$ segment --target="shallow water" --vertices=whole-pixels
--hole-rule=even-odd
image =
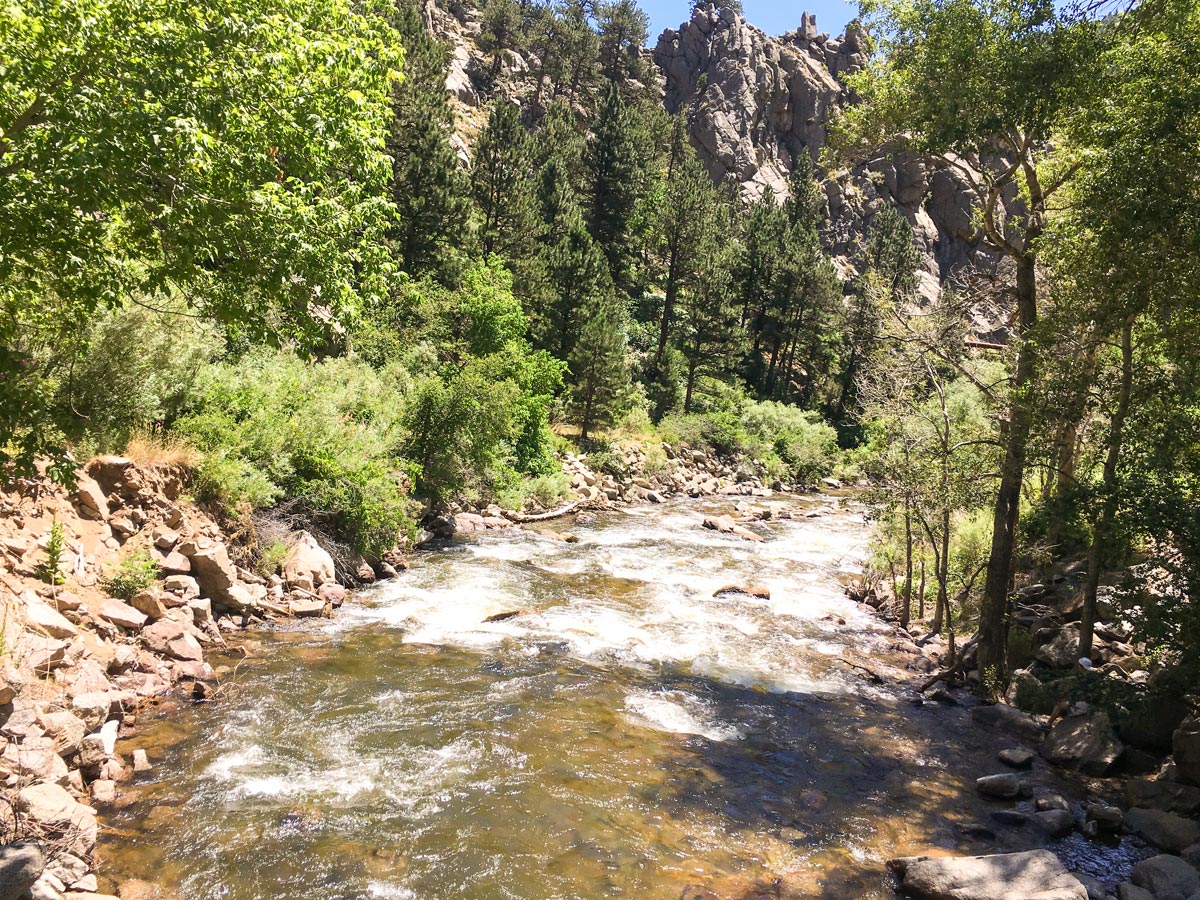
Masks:
[[[859,509],[828,510],[828,500],[780,498],[754,506],[794,509],[798,518],[768,522],[762,545],[701,529],[703,515],[729,510],[729,503],[686,503],[604,514],[591,524],[553,523],[581,537],[572,545],[520,530],[476,536],[415,557],[413,570],[354,599],[333,620],[308,622],[258,636],[263,652],[237,666],[213,703],[161,711],[117,748],[148,748],[156,770],[124,795],[99,849],[106,877],[155,879],[187,900],[294,898],[454,900],[629,898],[891,897],[886,858],[940,849],[975,852],[1025,848],[1039,842],[1030,829],[1005,830],[988,819],[991,806],[972,791],[975,777],[995,771],[996,737],[971,730],[964,711],[913,707],[898,687],[872,685],[844,662],[849,658],[900,675],[889,629],[845,600],[840,586],[860,565],[868,534]],[[1124,860],[1118,847],[1108,857],[1089,848],[1081,860],[1100,876],[1113,876]],[[730,583],[766,585],[771,600],[713,592]],[[487,624],[488,616],[519,611],[515,617]]]

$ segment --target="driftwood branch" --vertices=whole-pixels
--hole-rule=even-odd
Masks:
[[[580,499],[556,510],[538,514],[530,515],[508,510],[502,511],[502,516],[516,523],[531,523],[545,521],[566,516],[573,512],[586,502],[584,498]]]

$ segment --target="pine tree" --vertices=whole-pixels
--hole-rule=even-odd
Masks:
[[[593,236],[604,250],[614,282],[623,286],[629,285],[632,252],[631,229],[641,188],[642,170],[635,122],[616,82],[610,81],[606,84],[587,156],[591,178],[589,222]]]
[[[622,83],[628,80],[641,80],[646,76],[640,50],[646,43],[649,30],[649,19],[646,13],[639,8],[634,0],[613,0],[599,3],[596,13],[598,31],[600,36],[599,57],[602,75],[610,82]]]
[[[733,226],[731,211],[727,204],[720,204],[707,219],[702,241],[707,261],[694,280],[680,295],[679,324],[679,347],[686,363],[684,412],[691,412],[698,376],[707,376],[725,380],[731,376],[739,343],[739,312],[733,277],[734,250],[729,238]]]
[[[628,400],[629,376],[625,358],[626,350],[623,309],[611,289],[587,294],[579,311],[580,325],[578,338],[570,355],[570,403],[572,412],[580,425],[582,439],[586,440],[595,427],[612,423],[623,410]]]
[[[445,80],[448,50],[429,36],[414,2],[403,2],[396,9],[393,21],[405,44],[405,78],[393,91],[393,116],[386,148],[393,161],[393,176],[390,188],[391,199],[398,212],[398,222],[388,234],[405,272],[415,276],[432,273],[444,278],[454,276],[456,251],[463,249],[469,239],[468,218],[470,205],[466,175],[450,142],[454,118],[446,99]]]
[[[521,123],[517,105],[499,99],[491,104],[488,123],[478,141],[472,174],[472,189],[481,220],[479,237],[482,250],[485,256],[495,253],[511,260],[525,258],[538,234],[537,223],[532,140]]]

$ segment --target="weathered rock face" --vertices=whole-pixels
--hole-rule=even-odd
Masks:
[[[1040,850],[1027,852],[973,857],[952,857],[898,861],[892,865],[903,870],[902,888],[908,893],[931,900],[1011,900],[1018,897],[1028,900],[1087,900],[1088,895],[1083,885],[1068,872],[1050,851]]]
[[[802,153],[816,160],[826,143],[833,114],[850,99],[841,78],[863,66],[866,58],[859,26],[852,22],[840,39],[817,33],[815,20],[805,14],[801,29],[773,39],[732,12],[709,7],[696,10],[690,21],[662,34],[652,55],[665,78],[664,104],[669,111],[690,110],[691,141],[714,180],[736,179],[747,202],[768,192],[783,198],[789,173]],[[922,159],[913,154],[879,154],[876,158],[824,182],[829,219],[824,233],[827,245],[849,273],[874,216],[886,204],[893,204],[907,217],[925,259],[918,275],[922,295],[935,299],[940,284],[969,263],[989,268],[995,260],[983,249],[973,224],[974,193],[963,173],[941,161]]]
[[[688,106],[695,110],[691,136],[714,180],[736,179],[748,200],[768,191],[780,196],[786,192],[787,177],[800,153],[814,154],[826,141],[828,120],[845,93],[833,73],[855,70],[864,62],[857,29],[853,25],[844,39],[831,41],[815,32],[815,25],[774,40],[747,23],[729,9],[699,8],[678,31],[666,30],[659,39],[653,58],[666,77],[665,105],[672,113]]]

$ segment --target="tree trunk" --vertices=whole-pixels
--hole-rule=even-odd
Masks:
[[[1017,326],[1014,338],[1019,344],[1005,456],[1001,469],[1001,478],[994,511],[992,543],[980,613],[978,652],[977,657],[981,674],[990,668],[998,679],[1006,675],[1007,622],[1013,557],[1015,547],[1026,452],[1031,423],[1033,401],[1030,392],[1037,367],[1037,348],[1027,332],[1037,323],[1038,314],[1035,252],[1030,248],[1039,236],[1039,230],[1032,226],[1026,232],[1025,251],[1018,260],[1017,279]]]
[[[920,562],[920,578],[918,594],[918,615],[919,619],[924,620],[926,611],[926,570],[924,557]]]
[[[906,498],[905,507],[905,583],[904,594],[900,614],[900,627],[907,629],[911,618],[911,608],[913,573],[913,540],[911,514],[908,500]]]
[[[1135,316],[1130,316],[1123,322],[1121,337],[1121,375],[1116,408],[1112,418],[1103,471],[1103,504],[1093,527],[1093,536],[1088,558],[1087,578],[1085,584],[1083,609],[1080,626],[1079,657],[1090,657],[1097,614],[1097,594],[1105,547],[1111,531],[1116,509],[1117,468],[1123,436],[1123,429],[1131,398],[1133,368],[1132,333]]]

